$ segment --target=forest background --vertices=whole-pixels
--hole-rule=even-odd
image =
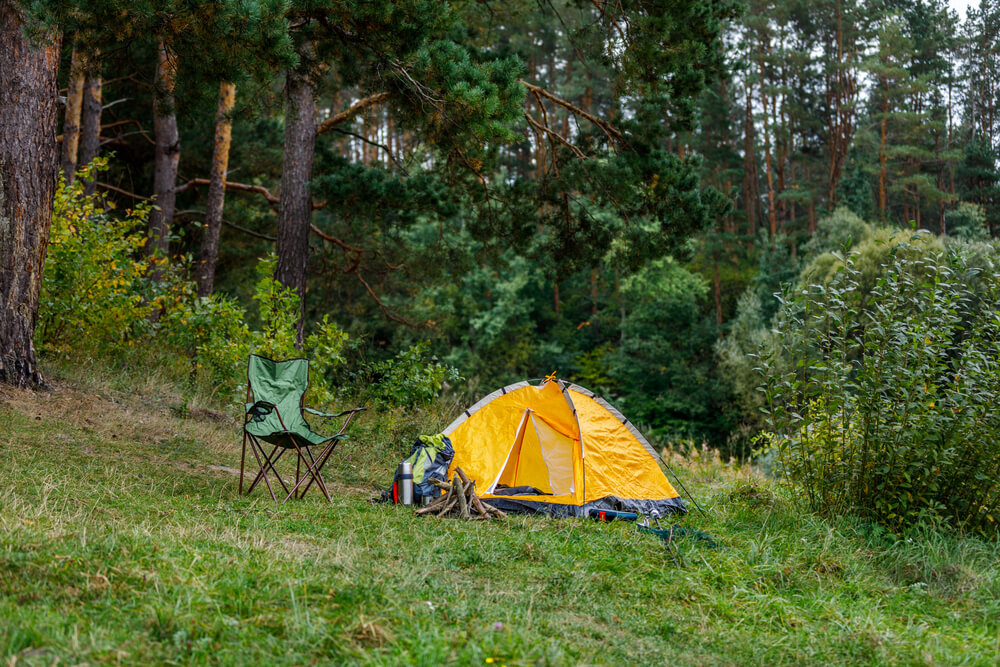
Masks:
[[[448,385],[472,396],[508,382],[555,373],[604,394],[660,442],[706,444],[746,457],[762,424],[754,353],[778,316],[782,289],[815,275],[832,254],[873,242],[889,248],[902,230],[922,230],[945,243],[983,244],[1000,234],[1000,2],[984,0],[961,15],[940,0],[678,2],[283,2],[263,0],[215,3],[29,3],[22,19],[33,30],[61,33],[59,152],[64,184],[58,192],[35,339],[37,349],[58,359],[90,354],[129,362],[152,348],[182,351],[177,371],[229,393],[238,388],[248,350],[314,357],[325,399],[347,394],[398,405],[421,401]]]

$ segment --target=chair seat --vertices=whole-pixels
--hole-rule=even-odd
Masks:
[[[347,437],[346,433],[329,436],[325,436],[314,432],[310,430],[300,431],[275,431],[268,433],[254,433],[252,429],[248,428],[247,430],[261,440],[280,447],[287,448],[295,448],[291,438],[294,436],[300,446],[318,446],[326,443],[332,440],[339,440]]]

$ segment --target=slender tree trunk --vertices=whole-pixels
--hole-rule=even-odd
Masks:
[[[156,87],[153,104],[155,144],[154,175],[154,202],[156,206],[149,216],[149,242],[146,249],[150,255],[157,254],[164,258],[169,257],[169,236],[175,210],[176,183],[180,151],[174,96],[177,63],[174,56],[168,53],[166,46],[161,40],[158,49],[159,53],[155,79]]]
[[[723,318],[721,294],[721,284],[718,260],[713,262],[713,290],[715,305],[717,326],[721,327],[723,322]]]
[[[619,314],[620,321],[619,326],[619,344],[624,345],[626,341],[626,334],[625,330],[626,320],[626,306],[624,294],[620,284],[620,277],[618,269],[615,269],[615,277],[614,286],[615,292],[618,298]]]
[[[880,126],[880,137],[879,160],[880,167],[879,178],[879,207],[880,219],[884,221],[886,218],[887,196],[887,128],[889,104],[889,86],[888,79],[885,79],[885,96],[882,102],[882,116]]]
[[[23,14],[15,0],[0,0],[0,382],[25,387],[45,384],[37,366],[33,340],[38,311],[39,295],[51,221],[53,199],[57,176],[57,74],[59,59],[59,41],[57,37],[47,44],[33,44],[25,36]]]
[[[84,88],[79,155],[79,165],[86,165],[92,162],[99,155],[102,106],[102,80],[99,65],[95,61],[91,64],[98,69],[87,74]],[[84,189],[86,194],[90,195],[94,192],[96,179],[90,179],[86,184]],[[96,61],[96,53],[93,57]]]
[[[756,175],[754,125],[752,109],[752,86],[749,71],[746,78],[746,94],[744,112],[744,202],[748,228],[751,235],[756,235],[757,227],[756,206],[757,206],[755,180]]]
[[[81,113],[85,81],[83,57],[81,51],[75,46],[72,50],[63,128],[62,154],[61,168],[67,183],[72,183],[75,179],[77,164],[80,133]]]
[[[792,151],[793,135],[789,130],[791,123],[788,114],[787,104],[788,92],[787,59],[784,46],[787,42],[787,36],[783,28],[779,43],[779,56],[781,64],[781,91],[776,93],[771,97],[776,117],[776,126],[781,132],[775,131],[775,137],[777,156],[776,172],[777,176],[777,188],[780,229],[784,229],[785,224],[789,221],[788,203],[782,196],[786,190],[787,179],[791,171],[790,156]],[[773,54],[769,46],[769,55]],[[780,95],[780,106],[778,106],[778,99]]]
[[[765,166],[768,200],[768,211],[769,237],[773,240],[777,233],[775,192],[772,165],[770,129],[768,119],[769,112],[768,103],[769,102],[765,84],[764,52],[763,48],[759,51],[760,59],[759,67],[761,82],[761,100],[763,108],[763,124],[765,159]]]
[[[315,91],[307,73],[290,70],[286,77],[286,107],[284,137],[284,150],[276,248],[278,256],[275,277],[282,284],[295,290],[300,297],[299,344],[303,341],[306,278],[309,250],[309,239],[312,205],[309,189],[312,174],[316,135]]]
[[[215,131],[213,152],[204,229],[196,274],[199,296],[205,297],[210,296],[213,290],[224,204],[226,175],[228,166],[232,129],[232,113],[235,102],[235,87],[233,83],[223,81],[220,85],[219,99]]]

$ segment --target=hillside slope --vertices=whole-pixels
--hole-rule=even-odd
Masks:
[[[995,543],[928,532],[897,538],[846,520],[833,524],[803,513],[768,482],[707,457],[680,471],[710,516],[693,513],[679,523],[711,533],[723,548],[689,538],[678,539],[676,562],[660,542],[628,525],[517,516],[491,523],[416,518],[407,509],[369,503],[416,431],[435,429],[441,414],[366,414],[352,441],[334,455],[327,477],[335,497],[329,505],[317,494],[276,508],[266,494],[238,497],[239,440],[235,426],[217,413],[193,409],[160,388],[60,381],[47,393],[0,390],[0,654],[11,664],[75,662],[266,664],[330,663],[493,664],[996,664],[1000,659],[1000,549]]]

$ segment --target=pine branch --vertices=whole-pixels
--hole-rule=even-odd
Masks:
[[[373,106],[386,100],[389,98],[389,94],[385,92],[381,92],[361,99],[353,104],[347,109],[328,118],[318,125],[317,130],[317,134],[322,134],[332,129],[336,126],[350,120],[366,108]]]
[[[251,185],[227,180],[224,185],[227,190],[231,190],[248,193],[259,194],[264,197],[271,206],[275,208],[280,204],[280,198],[272,193],[266,188],[262,186]],[[176,188],[175,192],[180,193],[199,186],[206,186],[210,184],[210,180],[203,178],[190,179],[190,180]],[[313,210],[318,210],[326,207],[328,201],[324,201],[312,204]]]
[[[359,272],[355,270],[354,273],[365,288],[368,293],[380,307],[386,317],[391,320],[413,329],[420,329],[417,325],[407,320],[394,312],[386,306]]]
[[[591,114],[563,99],[558,97],[545,89],[520,79],[519,82],[533,92],[568,110],[578,116],[587,120],[596,126],[610,139],[625,145],[626,143],[623,133],[610,123]]]
[[[267,189],[262,186],[252,185],[229,181],[224,183],[226,189],[242,192],[258,194],[262,195],[272,207],[277,207],[280,202],[279,197],[273,194]],[[176,193],[180,193],[198,186],[207,186],[211,183],[209,179],[201,178],[195,178],[188,181],[175,189]]]
[[[525,111],[525,117],[532,126],[554,138],[570,149],[578,158],[582,160],[586,158],[585,154],[576,146],[567,141],[562,135],[539,123]]]
[[[96,185],[104,189],[119,193],[134,199],[144,201],[151,201],[151,199],[147,197],[133,193],[104,182],[96,182]]]
[[[272,242],[276,242],[276,237],[264,234],[233,223],[225,219],[221,219],[222,224],[242,233],[258,238]],[[178,211],[175,214],[175,219],[195,215],[206,216],[206,211],[195,209]]]
[[[357,133],[339,128],[331,128],[331,131],[341,134],[354,137],[368,144],[379,148],[385,151],[394,164],[399,168],[404,175],[408,176],[409,174],[402,162],[393,154],[390,148],[386,145],[367,138]]]

